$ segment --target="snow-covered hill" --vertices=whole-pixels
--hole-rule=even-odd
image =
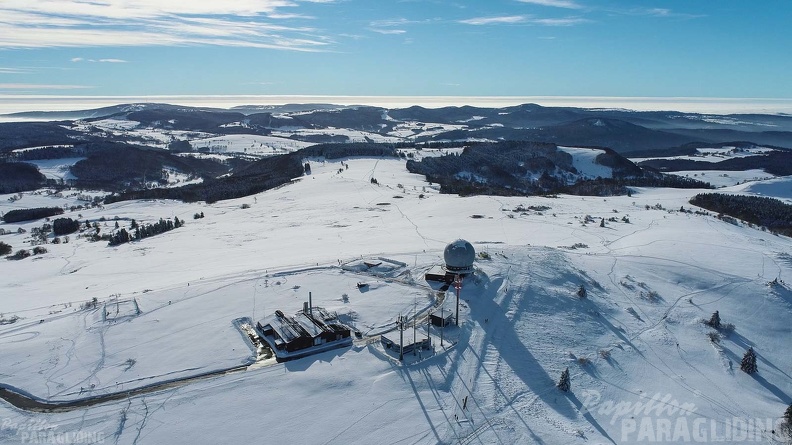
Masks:
[[[286,186],[249,197],[208,205],[161,201],[132,201],[67,212],[65,216],[99,223],[103,231],[167,218],[187,220],[182,228],[113,248],[72,235],[69,244],[45,245],[49,252],[17,261],[1,261],[0,319],[16,321],[0,326],[0,383],[39,400],[72,400],[115,393],[250,363],[254,355],[233,322],[242,317],[258,320],[278,309],[294,314],[311,291],[315,303],[336,311],[366,335],[390,328],[398,315],[431,307],[439,295],[423,281],[423,273],[441,261],[444,245],[457,238],[469,239],[479,253],[475,275],[464,282],[459,328],[448,328],[443,348],[436,342],[434,354],[401,366],[373,340],[283,364],[266,363],[86,407],[54,413],[27,412],[0,401],[0,443],[22,443],[47,436],[121,443],[400,443],[592,443],[773,442],[775,422],[792,401],[792,356],[788,352],[792,331],[791,240],[759,230],[680,210],[698,190],[639,189],[630,197],[462,197],[441,194],[422,177],[406,172],[403,159],[348,159],[335,161],[311,160],[312,174]],[[22,193],[21,199],[0,196],[0,210],[76,203],[78,196]],[[390,276],[372,276],[341,269],[339,263],[379,256],[405,264]],[[0,235],[0,240],[20,249],[39,222],[0,225],[11,234]],[[749,346],[758,353],[758,374],[740,372],[740,360]],[[716,311],[735,329],[718,333],[701,322]],[[571,392],[563,393],[554,386],[565,368],[571,373]],[[581,173],[596,174],[583,168],[586,158],[574,157]],[[96,296],[99,309],[79,308]],[[372,284],[366,293],[355,286],[360,280]],[[576,295],[580,285],[588,291],[584,300]],[[767,186],[762,192],[784,191],[782,187]],[[139,315],[124,302],[135,300]]]

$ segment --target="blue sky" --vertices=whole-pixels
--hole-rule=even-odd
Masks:
[[[0,5],[0,96],[26,95],[144,96],[149,95],[224,95],[573,96],[792,98],[792,34],[788,28],[792,15],[791,0],[640,0],[203,0],[1,0]]]

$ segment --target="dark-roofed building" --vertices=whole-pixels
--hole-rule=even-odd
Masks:
[[[301,357],[309,354],[339,347],[351,345],[351,329],[339,321],[335,315],[322,308],[315,307],[307,311],[298,312],[295,316],[288,316],[279,310],[259,321],[256,326],[259,335],[269,344],[279,361]],[[297,353],[302,350],[306,353]]]

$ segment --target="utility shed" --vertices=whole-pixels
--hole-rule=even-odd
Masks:
[[[431,281],[443,283],[449,283],[453,281],[454,275],[446,271],[443,267],[439,265],[434,265],[430,270],[426,272],[425,277],[425,281]]]

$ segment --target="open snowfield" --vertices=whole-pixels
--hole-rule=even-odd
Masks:
[[[436,123],[426,123],[414,121],[409,121],[405,122],[402,122],[396,125],[393,130],[388,133],[389,135],[400,138],[409,138],[418,136],[427,137],[450,131],[464,129],[468,129],[468,125],[459,125]]]
[[[35,165],[39,170],[47,179],[68,180],[77,178],[69,171],[69,168],[78,162],[87,158],[81,157],[76,157],[72,158],[67,158],[24,161],[27,163]]]
[[[437,355],[406,367],[393,362],[376,343],[331,351],[290,362],[252,368],[75,410],[53,413],[30,413],[0,401],[0,443],[29,443],[32,434],[77,435],[119,444],[207,443],[404,444],[414,443],[547,444],[713,442],[773,442],[773,423],[792,401],[792,323],[792,260],[790,239],[709,217],[676,211],[700,190],[639,189],[630,197],[465,197],[440,194],[420,176],[408,174],[401,159],[350,159],[329,162],[311,160],[313,174],[285,187],[244,198],[209,205],[162,201],[129,201],[79,211],[84,221],[106,217],[101,230],[113,231],[115,216],[124,228],[132,218],[142,224],[178,215],[187,225],[163,234],[113,248],[73,236],[69,244],[47,245],[48,253],[18,261],[0,261],[0,318],[20,317],[15,323],[0,325],[0,383],[42,400],[66,400],[133,388],[249,363],[254,353],[232,322],[240,317],[259,319],[277,309],[294,314],[312,291],[314,302],[347,317],[364,333],[390,325],[400,313],[431,305],[434,299],[422,279],[424,271],[441,262],[444,245],[460,236],[489,256],[476,261],[477,274],[465,281],[460,326],[450,347],[435,345]],[[344,262],[384,256],[407,264],[393,279],[362,276],[339,267]],[[76,199],[26,194],[14,203],[0,195],[0,211]],[[142,313],[102,322],[101,311],[113,311],[113,298],[136,301]],[[13,232],[0,238],[18,250],[39,221],[0,226]],[[716,311],[736,328],[714,343],[707,334],[714,331],[700,322]],[[739,370],[740,359],[750,345],[757,351],[759,372],[751,376]],[[571,373],[571,393],[562,393],[554,386],[565,367]],[[786,194],[785,184],[764,188],[766,194]],[[79,310],[97,296],[101,310]],[[585,300],[574,295],[581,284],[589,291]],[[354,285],[363,279],[371,285],[365,293]]]
[[[601,165],[596,162],[596,157],[605,153],[604,150],[568,147],[559,147],[560,150],[570,154],[573,159],[573,166],[577,169],[581,176],[588,178],[611,178],[613,175],[612,169]]]
[[[697,171],[689,171],[667,172],[670,174],[681,176],[688,177],[709,183],[714,187],[718,188],[734,186],[740,184],[759,181],[764,181],[775,178],[775,176],[767,173],[761,169],[751,169],[743,171],[711,170]]]
[[[690,160],[704,162],[719,162],[733,158],[747,157],[770,153],[773,149],[762,147],[749,148],[725,147],[720,148],[698,148],[695,155],[638,158],[630,157],[630,160],[636,163],[654,159],[683,160]]]
[[[748,182],[725,189],[726,190],[736,193],[775,198],[788,202],[792,202],[792,180],[788,177],[778,177],[760,181]]]
[[[241,135],[229,135],[193,140],[190,143],[194,149],[208,149],[213,152],[235,152],[267,156],[282,154],[300,149],[314,144],[281,137],[249,135],[239,134]]]
[[[280,129],[272,131],[272,135],[284,138],[288,138],[293,135],[306,137],[311,136],[344,136],[348,138],[347,142],[363,142],[386,143],[394,143],[403,141],[401,138],[393,136],[385,136],[373,131],[365,131],[343,128],[337,128],[330,127],[319,129],[307,129],[303,128],[289,129]]]

